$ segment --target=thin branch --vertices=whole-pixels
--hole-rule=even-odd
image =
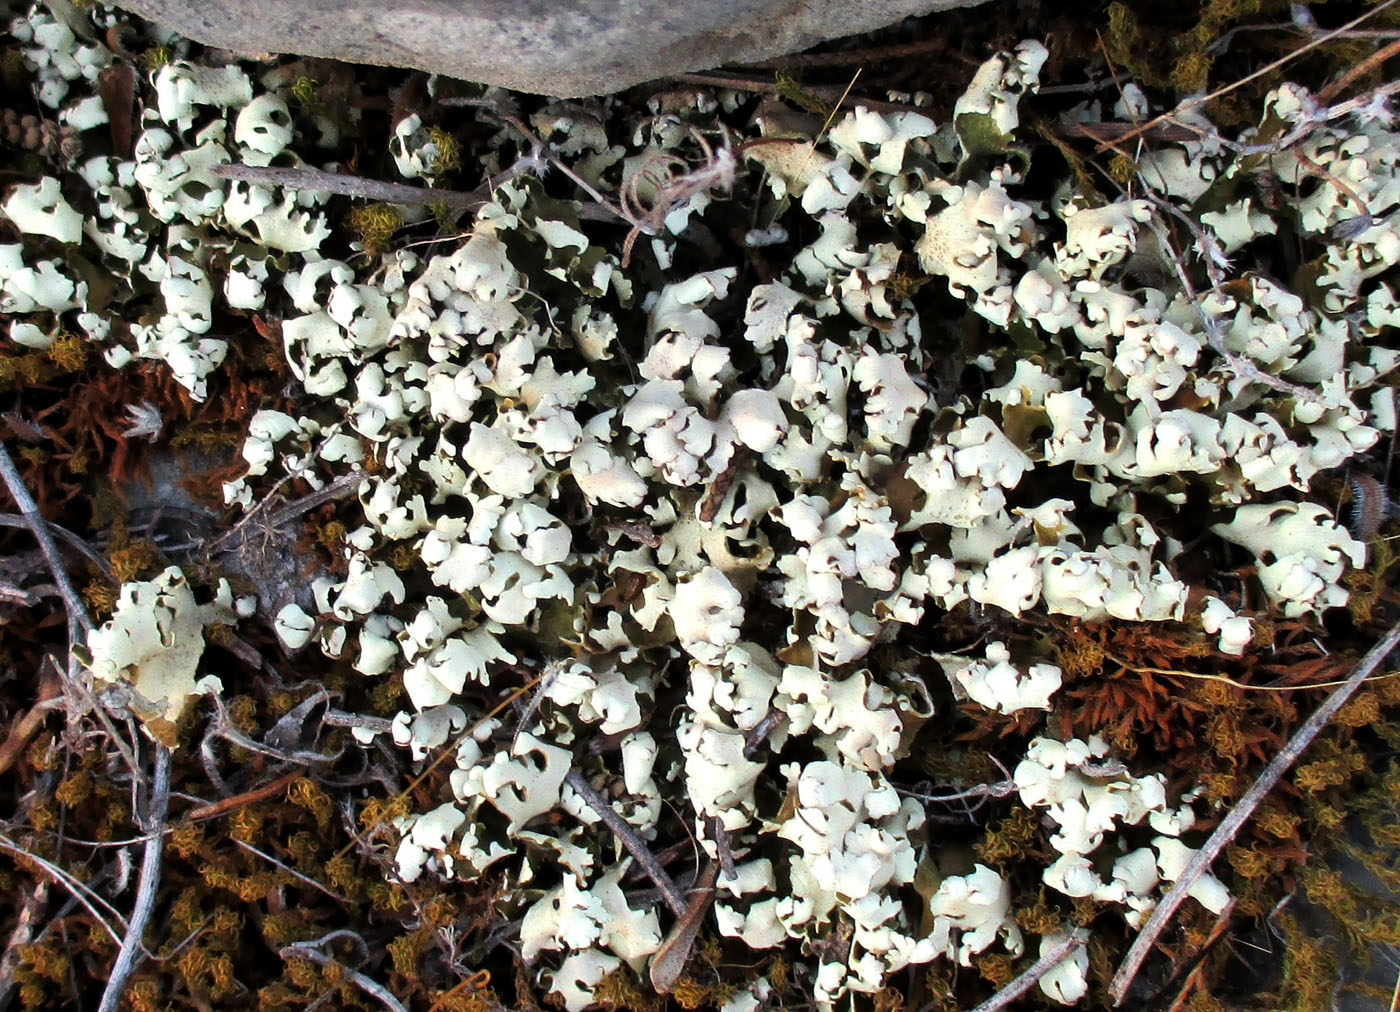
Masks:
[[[298,768],[258,788],[215,802],[200,806],[188,812],[185,817],[190,822],[206,820],[220,816],[274,796],[283,791],[292,783],[304,775],[306,769]]]
[[[1297,760],[1321,730],[1400,643],[1399,622],[1365,656],[1349,676],[1308,719],[1268,765],[1258,779],[1219,825],[1203,846],[1192,858],[1139,933],[1116,973],[1110,991],[1116,1005],[1121,1005],[1142,963],[1169,920],[1185,899],[1190,889],[1240,829],[1283,775]]]
[[[23,899],[17,917],[15,926],[0,958],[0,1010],[9,1005],[15,985],[14,973],[20,962],[20,948],[31,943],[34,935],[34,924],[48,904],[49,882],[42,879]]]
[[[108,577],[112,578],[112,570],[107,560],[83,539],[75,533],[55,523],[48,522],[47,526],[50,531],[79,551]],[[31,523],[27,517],[4,513],[0,513],[0,526],[7,527],[31,529]]]
[[[392,732],[393,723],[390,719],[368,715],[356,714],[330,708],[321,719],[323,724],[330,727],[359,728],[378,734]]]
[[[1317,96],[1320,101],[1328,103],[1360,77],[1374,69],[1386,60],[1400,54],[1400,40],[1392,42],[1352,67],[1340,78],[1323,89]]]
[[[235,843],[240,847],[261,858],[290,875],[297,880],[317,890],[327,896],[341,903],[350,903],[348,899],[312,878],[286,864],[275,857],[252,845],[240,840],[234,839]]]
[[[90,713],[94,714],[108,735],[112,745],[118,752],[134,779],[139,779],[140,775],[134,752],[122,738],[104,707],[96,699],[88,680],[78,676],[78,661],[70,650],[69,665],[66,671],[58,665],[52,654],[45,654],[45,662],[51,665],[70,691],[80,697]]]
[[[1240,78],[1211,92],[1185,100],[1168,112],[1146,121],[1136,128],[1121,136],[1118,141],[1130,139],[1190,109],[1195,108],[1233,91],[1256,79],[1277,70],[1322,44],[1342,36],[1374,16],[1393,6],[1396,0],[1386,0],[1342,26],[1312,39],[1303,46]],[[1108,145],[1100,144],[1099,152],[1105,150]]]
[[[1193,958],[1194,966],[1186,976],[1184,981],[1167,1012],[1180,1012],[1184,1007],[1193,990],[1203,984],[1207,956],[1221,940],[1231,923],[1235,907],[1235,901],[1232,897],[1217,917],[1209,937]]]
[[[385,987],[359,971],[346,967],[319,947],[331,936],[327,936],[314,941],[293,943],[279,950],[279,955],[284,959],[295,957],[307,959],[321,966],[341,965],[346,978],[367,994],[375,998],[391,1012],[407,1012],[407,1010]]]
[[[966,790],[953,793],[938,795],[925,794],[899,788],[895,788],[900,795],[927,803],[947,803],[978,798],[1004,798],[1016,792],[1017,786],[1014,780],[1005,780],[977,785]]]
[[[271,526],[278,527],[328,502],[346,498],[358,491],[358,486],[368,479],[364,472],[353,472],[349,474],[339,476],[324,487],[312,492],[273,512],[268,521]]]
[[[101,904],[116,921],[119,927],[125,930],[125,920],[106,900],[64,869],[18,846],[5,837],[0,836],[0,850],[6,850],[20,859],[32,862],[37,867],[49,875],[72,895],[107,932],[114,941],[120,944],[121,936],[94,904]]]
[[[1057,965],[1076,950],[1087,944],[1088,934],[1081,929],[1071,933],[1061,942],[1039,957],[1033,965],[1012,980],[994,995],[975,1008],[972,1012],[996,1012],[1018,998],[1036,984]]]
[[[649,975],[652,986],[659,994],[668,994],[683,974],[695,942],[714,899],[715,887],[720,869],[720,861],[710,859],[693,887],[690,900],[651,961]]]
[[[329,172],[310,168],[283,168],[233,163],[212,166],[213,175],[230,180],[311,190],[395,204],[425,205],[443,202],[450,208],[469,209],[489,202],[489,195],[485,190],[465,191],[427,188]]]
[[[265,526],[268,530],[273,530],[327,502],[346,498],[358,490],[358,486],[368,478],[361,470],[339,476],[325,486],[274,510],[272,504],[280,491],[294,476],[282,478],[263,499],[251,509],[230,529],[204,546],[205,552],[212,553],[239,536],[243,529],[255,520],[266,515]]]
[[[48,524],[24,483],[6,447],[0,443],[0,475],[39,545],[54,577],[69,614],[70,623],[76,625],[83,634],[90,633],[94,628],[81,598],[69,578]]]
[[[171,751],[165,746],[156,742],[154,776],[143,828],[152,835],[145,844],[136,900],[123,941],[98,1007],[98,1012],[115,1012],[119,1005],[128,979],[138,964],[144,933],[152,913],[160,881],[165,839],[164,829],[170,794]]]
[[[739,75],[695,72],[671,75],[669,79],[685,83],[772,95],[777,92],[777,85],[771,80],[750,78]],[[837,107],[854,108],[863,106],[872,112],[883,113],[910,111],[926,116],[930,114],[930,109],[911,104],[879,100],[867,97],[843,95],[839,86],[815,86],[805,89],[813,95],[824,100],[834,100]]]
[[[565,778],[565,783],[598,815],[601,820],[615,835],[661,892],[663,900],[672,913],[679,917],[685,917],[688,903],[669,875],[660,865],[632,828],[617,812],[608,801],[592,788],[577,769],[571,769]]]

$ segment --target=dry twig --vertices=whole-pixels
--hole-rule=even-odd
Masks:
[[[1400,643],[1399,622],[1365,656],[1349,676],[1295,733],[1238,803],[1221,822],[1203,846],[1192,858],[1139,933],[1116,973],[1110,991],[1116,1006],[1121,1004],[1144,959],[1191,888],[1219,854],[1235,837],[1244,824],[1286,771],[1293,765],[1320,731]]]
[[[330,932],[318,939],[293,943],[280,949],[279,954],[283,959],[294,958],[304,958],[321,966],[341,965],[346,979],[374,998],[392,1012],[407,1012],[406,1008],[382,985],[360,972],[345,966],[323,950],[323,946],[338,937],[350,937],[358,941],[362,951],[368,952],[366,944],[356,933],[342,929]]]
[[[689,960],[691,951],[714,898],[715,887],[720,869],[720,861],[711,858],[692,888],[692,895],[671,931],[653,957],[649,969],[650,983],[659,994],[668,994],[682,975]]]
[[[0,475],[38,543],[50,568],[65,604],[70,622],[70,635],[79,632],[85,635],[93,630],[93,625],[80,596],[74,587],[67,573],[49,527],[24,483],[6,447],[0,443]]]
[[[1021,996],[1070,954],[1087,943],[1089,934],[1081,929],[1071,933],[1060,943],[1039,957],[1033,965],[1012,980],[995,994],[975,1008],[972,1012],[996,1012]]]
[[[34,923],[48,904],[49,880],[41,880],[25,896],[19,908],[15,926],[0,958],[0,1009],[8,1007],[14,987],[14,972],[21,960],[19,950],[34,939]]]
[[[1343,36],[1364,22],[1394,5],[1397,0],[1384,0],[1384,2],[1367,10],[1357,17],[1338,28],[1315,37],[1301,47],[1238,79],[1211,92],[1184,100],[1171,110],[1141,124],[1114,139],[1119,142],[1131,139],[1140,135],[1164,122],[1173,122],[1181,113],[1208,103],[1280,68],[1299,58],[1318,46]],[[1098,150],[1100,154],[1111,146],[1109,142],[1102,142]]]
[[[188,821],[201,821],[227,814],[251,804],[268,799],[280,793],[305,774],[305,769],[297,768],[255,789],[195,808],[188,812],[185,817]]]
[[[108,577],[112,578],[112,570],[107,560],[83,539],[73,532],[57,524],[50,522],[46,524],[49,531],[79,551]],[[31,523],[28,517],[9,514],[0,514],[0,526],[15,528],[31,529]]]
[[[686,915],[688,904],[678,887],[630,826],[622,818],[605,798],[592,788],[577,769],[571,769],[565,778],[565,783],[598,815],[600,819],[614,834],[660,891],[664,902],[674,915],[681,918]]]
[[[329,172],[310,168],[285,168],[239,164],[222,164],[212,167],[213,174],[229,180],[312,190],[394,204],[411,205],[427,205],[441,202],[454,209],[470,209],[489,202],[489,192],[484,190],[466,191],[427,188]]]
[[[146,817],[142,828],[150,835],[145,844],[135,903],[122,944],[112,968],[97,1012],[115,1012],[121,1000],[128,979],[137,966],[143,950],[143,936],[153,910],[160,880],[165,840],[165,825],[170,793],[171,751],[165,746],[156,742],[153,782],[148,800]]]
[[[71,894],[88,912],[116,943],[121,944],[122,937],[99,909],[100,905],[124,932],[126,928],[125,919],[109,902],[83,882],[61,867],[17,845],[4,836],[0,834],[0,850],[8,852],[21,861],[29,862],[49,876]]]

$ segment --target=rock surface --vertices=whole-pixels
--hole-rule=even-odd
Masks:
[[[284,52],[389,66],[402,66],[532,92],[568,97],[606,93],[661,76],[796,52],[827,39],[871,31],[908,16],[975,4],[982,0],[709,0],[683,4],[670,0],[252,0],[116,0],[117,5],[207,45],[247,52]]]

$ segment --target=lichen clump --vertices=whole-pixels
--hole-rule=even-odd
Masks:
[[[342,125],[296,96],[296,81],[174,57],[157,68],[132,153],[79,161],[80,189],[52,177],[11,187],[2,210],[24,241],[0,246],[0,285],[15,341],[43,348],[60,322],[120,369],[139,358],[162,359],[195,399],[227,356],[214,313],[276,311],[295,404],[253,416],[226,503],[252,509],[269,482],[358,476],[359,522],[326,539],[341,567],[276,616],[276,633],[290,652],[313,646],[368,679],[401,678],[407,702],[389,734],[419,763],[447,752],[448,775],[433,805],[394,818],[398,878],[503,879],[498,913],[520,920],[520,956],[570,1012],[578,1012],[663,950],[663,921],[622,887],[632,868],[587,800],[566,781],[574,769],[656,850],[693,838],[704,859],[724,862],[713,904],[720,937],[798,960],[817,1008],[857,991],[879,995],[907,965],[1025,951],[1009,861],[970,862],[929,830],[927,805],[894,771],[942,718],[933,700],[956,695],[1012,717],[1053,708],[1063,670],[997,640],[931,668],[919,631],[960,610],[1007,629],[1014,620],[1196,624],[1225,655],[1249,650],[1257,627],[1243,597],[1292,619],[1347,604],[1346,572],[1365,564],[1365,545],[1309,494],[1317,477],[1362,455],[1395,429],[1392,284],[1400,140],[1382,103],[1332,120],[1295,84],[1270,92],[1256,129],[1228,145],[1200,115],[1194,139],[1156,145],[1123,193],[1029,184],[1019,109],[1036,90],[1048,51],[1031,40],[985,61],[944,124],[922,109],[842,111],[823,133],[787,111],[759,115],[760,142],[742,146],[718,125],[740,96],[694,92],[618,122],[595,103],[545,103],[523,125],[495,91],[465,96],[493,135],[480,166],[495,183],[456,236],[422,249],[395,242],[399,229],[431,220],[423,207],[366,206],[334,219],[325,192],[221,178],[217,164],[292,167],[326,160]],[[1044,736],[1030,741],[1004,793],[1053,824],[1039,881],[1068,902],[1090,899],[1134,928],[1191,856],[1191,828],[1212,802],[1203,792],[1115,762],[1105,739]],[[104,63],[37,9],[14,23],[49,109],[82,131],[106,124],[86,92]],[[472,156],[452,133],[412,115],[398,121],[389,150],[399,174],[436,184]],[[90,285],[55,252],[87,242],[121,292],[154,308],[118,335],[86,303]],[[1230,266],[1240,250],[1287,225],[1307,259],[1306,288]],[[540,178],[542,144],[614,209],[613,235]],[[761,225],[711,263],[696,251],[742,185]],[[1177,564],[1189,544],[1217,559],[1254,559],[1246,593]],[[1137,122],[1152,106],[1133,84],[1112,111],[1087,102],[1062,122]],[[1070,1004],[1088,993],[1084,951],[1043,978],[1044,994]],[[725,1012],[750,1012],[779,987],[770,968],[724,998]],[[1191,894],[1214,914],[1229,901],[1224,882],[1207,876]],[[1051,916],[1034,928],[1043,952],[1079,925]],[[1264,202],[1265,175],[1298,193],[1281,207]],[[331,221],[349,219],[358,241],[335,245]],[[514,711],[495,705],[500,685],[521,686]]]

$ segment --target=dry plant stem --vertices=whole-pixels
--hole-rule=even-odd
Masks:
[[[337,478],[323,488],[308,494],[272,512],[265,522],[267,528],[272,530],[327,502],[348,497],[366,478],[366,474],[357,471]],[[206,545],[205,550],[211,552],[238,536],[245,526],[270,511],[273,499],[290,478],[284,478],[255,506],[250,510],[229,530]]]
[[[1400,53],[1400,39],[1386,46],[1351,68],[1338,80],[1324,88],[1318,95],[1320,101],[1329,102],[1359,78],[1377,67],[1382,63]]]
[[[758,93],[775,94],[778,88],[772,81],[728,75],[700,73],[673,74],[669,79],[686,83]],[[806,89],[819,98],[831,100],[839,107],[854,108],[862,105],[872,112],[883,113],[905,111],[928,115],[930,109],[910,104],[885,101],[859,96],[842,95],[835,87],[816,87]]]
[[[19,949],[33,941],[35,921],[47,905],[49,886],[48,880],[41,880],[25,897],[18,913],[15,926],[0,958],[0,1011],[9,1006],[14,986],[14,972],[20,961]]]
[[[313,878],[302,873],[256,847],[243,841],[235,839],[234,842],[243,849],[265,860],[274,866],[306,885],[341,903],[350,903],[349,899],[333,891]]]
[[[57,524],[50,522],[46,524],[49,531],[79,551],[108,577],[113,577],[110,565],[102,555],[75,533]],[[31,525],[28,518],[11,514],[0,514],[0,526],[29,529]]]
[[[1389,96],[1400,90],[1400,80],[1385,83],[1359,97],[1329,107],[1312,116],[1304,117],[1299,125],[1280,138],[1276,138],[1267,143],[1254,145],[1240,145],[1213,134],[1240,155],[1274,154],[1291,148],[1312,133],[1320,123],[1333,121],[1356,112],[1368,105],[1377,98]]]
[[[367,715],[355,714],[337,710],[328,710],[321,720],[324,725],[334,727],[359,728],[371,731],[376,734],[392,732],[393,722],[389,719]]]
[[[345,498],[354,493],[367,476],[361,472],[355,472],[338,477],[323,488],[310,493],[275,511],[268,520],[269,524],[276,527],[286,523],[325,503]]]
[[[720,869],[720,862],[711,858],[692,888],[691,898],[667,937],[652,959],[649,974],[652,986],[659,994],[668,994],[683,974],[696,939],[714,898],[715,887]]]
[[[137,966],[142,949],[144,932],[152,914],[160,881],[165,839],[164,831],[170,793],[171,752],[165,745],[155,743],[154,775],[143,828],[152,835],[145,844],[135,904],[127,926],[127,930],[98,1007],[98,1012],[116,1012],[128,979]]]
[[[1199,295],[1191,281],[1181,256],[1174,248],[1164,228],[1153,219],[1146,223],[1156,237],[1171,263],[1184,292],[1196,310],[1209,345],[1225,362],[1236,378],[1270,387],[1305,402],[1316,403],[1320,398],[1313,391],[1262,371],[1252,360],[1231,351],[1226,345],[1217,321],[1207,315]],[[1225,278],[1210,256],[1210,238],[1193,222],[1171,203],[1163,200],[1150,190],[1144,190],[1146,197],[1156,207],[1184,220],[1201,250],[1213,286],[1218,289],[1224,286]]]
[[[1180,1012],[1193,991],[1202,984],[1204,979],[1205,959],[1211,950],[1219,941],[1231,922],[1236,903],[1232,898],[1217,917],[1210,935],[1195,957],[1197,963],[1195,967],[1187,976],[1167,1012]]]
[[[1018,789],[1013,779],[986,784],[982,784],[960,792],[941,795],[928,795],[900,789],[899,794],[927,803],[945,803],[976,798],[1001,798],[1009,796]]]
[[[1386,1],[1368,10],[1351,21],[1333,30],[1317,36],[1298,49],[1212,92],[1183,101],[1170,111],[1145,122],[1115,140],[1121,141],[1133,138],[1163,122],[1168,122],[1184,111],[1206,104],[1284,66],[1320,45],[1341,37],[1367,20],[1393,6],[1396,0]],[[1100,154],[1109,147],[1102,143],[1098,150]]]
[[[1026,992],[1059,963],[1076,950],[1088,943],[1087,933],[1076,931],[1059,944],[1038,958],[1034,964],[1012,980],[994,995],[975,1008],[972,1012],[997,1012]]]
[[[274,796],[285,790],[291,784],[305,774],[305,769],[298,768],[256,789],[195,808],[186,814],[185,818],[191,822],[205,820],[223,815]]]
[[[1256,781],[1192,858],[1141,930],[1117,971],[1109,991],[1116,1006],[1121,1004],[1144,959],[1191,888],[1219,854],[1233,839],[1258,806],[1321,730],[1400,643],[1400,626],[1399,622],[1365,656],[1349,676],[1308,719],[1268,765]]]
[[[117,750],[133,777],[139,779],[140,775],[134,754],[119,734],[110,717],[94,695],[87,681],[78,675],[78,661],[70,650],[69,665],[66,671],[60,667],[52,655],[45,654],[46,663],[51,664],[58,676],[63,679],[67,688],[81,697],[89,712],[95,715],[107,733],[112,746]],[[70,709],[70,722],[74,719]]]
[[[95,904],[101,904],[124,932],[126,925],[124,918],[102,897],[62,868],[16,845],[4,836],[0,836],[0,850],[4,850],[25,861],[31,862],[64,888],[78,901],[117,944],[121,943],[122,937]]]
[[[328,172],[319,169],[264,167],[234,163],[214,166],[211,171],[217,176],[230,180],[311,190],[395,204],[422,205],[443,202],[450,208],[469,209],[486,203],[490,196],[483,191],[462,191],[426,188]]]
[[[676,917],[684,917],[688,904],[675,883],[639,838],[631,826],[627,824],[606,799],[593,789],[577,769],[571,769],[565,778],[565,783],[598,815],[601,820],[618,838],[624,847],[661,892],[663,901]]]
[[[515,701],[529,692],[539,681],[538,675],[520,687],[511,691],[506,697],[448,744],[442,747],[437,756],[422,769],[394,798],[396,802],[408,796],[415,790],[447,759],[455,755],[460,745],[490,720],[513,705]],[[340,858],[358,846],[365,846],[363,837],[351,829],[352,842],[341,848],[335,856]],[[384,828],[388,824],[384,818],[365,828],[365,835],[368,836]]]
[[[85,635],[94,629],[81,599],[68,576],[46,520],[41,515],[35,502],[24,483],[6,447],[0,443],[0,475],[38,543],[52,572],[68,612],[70,621]]]
[[[342,968],[346,978],[367,994],[373,997],[392,1012],[407,1012],[406,1008],[384,987],[364,974],[348,968]],[[319,948],[320,940],[313,942],[299,942],[283,947],[278,954],[284,959],[297,957],[307,959],[321,966],[331,966],[339,962]]]

